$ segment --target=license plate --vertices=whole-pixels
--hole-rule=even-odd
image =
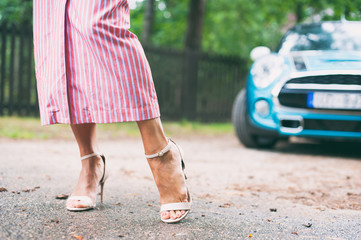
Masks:
[[[349,93],[337,93],[317,92],[310,92],[312,93],[308,93],[307,102],[307,106],[311,108],[335,109],[347,109],[351,110],[356,109],[361,109],[361,94]]]

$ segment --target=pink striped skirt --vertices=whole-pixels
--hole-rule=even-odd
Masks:
[[[130,30],[128,0],[33,0],[34,30],[34,53],[41,124],[45,125],[59,123],[71,124],[92,123],[109,123],[152,119],[160,116],[158,102],[149,65],[141,45],[136,36]]]

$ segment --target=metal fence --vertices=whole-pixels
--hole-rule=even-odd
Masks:
[[[144,48],[151,67],[156,88],[163,119],[179,120],[185,118],[202,121],[226,121],[230,120],[233,101],[237,93],[244,84],[247,62],[237,57],[199,53],[145,46]],[[32,27],[27,25],[21,27],[2,25],[0,31],[0,115],[38,116],[39,112],[37,100],[36,83],[34,71]]]
[[[11,115],[15,114],[23,116],[36,115],[38,114],[36,83],[34,75],[33,53],[32,26],[24,27],[9,26],[4,23],[0,28],[0,80],[0,115]]]

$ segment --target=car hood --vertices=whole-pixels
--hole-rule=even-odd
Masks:
[[[341,51],[303,51],[301,52],[296,52],[289,55],[289,59],[291,64],[295,71],[312,71],[335,70],[361,70],[361,52],[349,51],[345,52]]]

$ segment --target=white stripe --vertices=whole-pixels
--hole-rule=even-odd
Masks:
[[[129,42],[132,48],[131,47],[131,51],[133,66],[135,74],[135,81],[134,80],[133,83],[133,87],[134,97],[136,101],[137,110],[136,113],[137,116],[135,117],[138,119],[140,119],[139,114],[139,105],[140,103],[141,109],[143,106],[142,98],[141,94],[140,87],[139,88],[141,81],[140,83],[141,78],[142,77],[138,76],[138,71],[140,68],[141,67],[137,68],[134,54],[134,50],[135,46],[132,44],[134,44],[132,40],[133,39],[129,39]],[[136,82],[138,83],[138,93],[137,95],[136,88],[135,84],[134,82]],[[138,102],[137,97],[139,94],[140,102],[138,105]],[[143,114],[144,116],[144,113]]]
[[[69,5],[69,10],[67,14],[66,27],[67,37],[68,43],[67,48],[69,65],[70,77],[69,75],[70,81],[68,78],[68,88],[69,94],[72,94],[71,98],[72,102],[69,104],[71,109],[70,110],[71,117],[70,118],[72,122],[76,124],[78,119],[78,104],[75,103],[75,89],[74,85],[77,80],[77,79],[74,72],[73,73],[74,64],[72,54],[72,50],[73,48],[71,40],[74,36],[71,34],[72,28],[70,21],[71,8]],[[71,4],[71,1],[69,1],[69,4]]]
[[[81,50],[77,51],[78,59],[80,59],[79,64],[79,69],[81,69],[81,73],[78,73],[78,75],[82,76],[81,79],[81,84],[84,89],[82,93],[83,99],[83,107],[81,107],[81,114],[86,119],[81,123],[86,123],[90,122],[89,117],[89,109],[88,105],[89,101],[89,92],[91,92],[89,89],[87,82],[86,84],[86,79],[90,79],[87,77],[85,63],[86,51],[84,51],[85,44],[80,44],[80,47],[78,44],[77,49]],[[80,19],[85,19],[84,16],[84,11],[77,11]],[[78,40],[84,41],[82,34],[77,32],[76,36],[80,39]],[[82,9],[86,8],[81,4],[84,4],[84,1],[80,1],[82,2],[79,2],[78,9]],[[83,29],[82,30],[83,32],[84,25],[80,25],[82,26],[78,26]],[[83,12],[82,16],[81,12]]]
[[[122,91],[123,101],[123,105],[121,109],[120,108],[121,112],[124,108],[125,112],[125,120],[128,121],[129,117],[127,112],[126,109],[128,109],[128,103],[126,99],[126,92],[124,88],[124,81],[127,81],[127,76],[125,70],[125,65],[124,60],[122,56],[120,41],[117,41],[117,45],[119,54],[118,58],[116,60],[117,65],[119,74],[119,79]],[[119,15],[118,13],[122,11],[116,11],[116,23],[119,23],[122,18],[121,16],[119,20]],[[123,68],[124,69],[121,69],[119,61],[120,58],[122,60]],[[114,35],[118,37],[116,33],[117,28],[114,28]],[[120,34],[122,33],[122,29],[120,28],[118,28]],[[120,78],[122,77],[123,74],[125,79]],[[123,111],[121,114],[123,120]]]
[[[144,52],[142,53],[143,57],[140,59],[142,59],[144,75],[145,77],[145,82],[148,84],[145,84],[146,88],[147,98],[145,101],[147,102],[147,106],[146,106],[148,117],[153,118],[154,114],[155,115],[153,107],[151,107],[150,106],[154,105],[151,103],[153,103],[152,94],[150,94],[149,89],[149,84],[147,83],[151,83],[152,79],[149,79],[148,76],[151,76],[149,72],[148,74],[147,67],[148,63],[145,57]],[[144,90],[144,83],[143,85],[143,92]],[[151,115],[149,111],[153,112],[151,113]],[[139,45],[141,44],[139,43],[138,43]],[[149,110],[149,106],[150,108]]]
[[[113,64],[112,66],[115,79],[116,88],[118,101],[118,107],[116,110],[118,116],[119,114],[120,120],[121,121],[123,121],[122,111],[122,107],[123,105],[121,101],[121,95],[125,96],[124,95],[124,92],[123,87],[120,83],[122,82],[121,75],[121,70],[119,64],[119,62],[117,56],[117,52],[115,47],[115,43],[113,41],[113,37],[111,37],[111,44],[115,57],[115,61],[117,69],[117,72],[115,72],[115,67]],[[115,38],[116,36],[116,29],[117,29],[114,25],[113,28],[113,34]],[[110,18],[114,19],[114,12],[116,11],[112,11],[112,17]],[[108,30],[110,33],[110,25],[108,25]],[[118,8],[119,7],[113,6],[117,8],[113,10],[118,10]],[[120,87],[122,90],[122,92],[120,92]]]
[[[67,93],[68,90],[66,85],[65,86],[61,86],[66,90],[66,92],[62,94],[61,98],[63,110],[61,114],[62,117],[64,122],[70,121],[70,112]],[[55,11],[59,16],[56,18],[60,18],[61,15],[63,20],[61,25],[62,26],[64,31],[63,31],[65,34],[65,12],[66,2],[61,3],[59,0],[58,5],[55,9],[63,9],[63,11]],[[56,40],[55,48],[57,48],[58,56],[62,55],[60,54],[63,53],[64,55],[66,50],[65,45],[65,36],[64,33],[62,38]],[[60,66],[58,76],[62,76],[64,73],[64,83],[67,84],[68,79],[67,78],[66,67],[66,63],[65,54],[62,62],[63,66],[63,70]],[[52,24],[57,24],[56,22]],[[54,9],[51,10],[54,11]]]
[[[112,112],[113,112],[115,117],[115,119],[112,119],[111,115],[110,117],[110,121],[113,121],[118,122],[118,115],[116,110],[114,113],[114,108],[116,105],[114,102],[116,98],[114,94],[115,90],[114,84],[115,85],[117,84],[115,83],[117,79],[114,68],[114,64],[110,64],[112,71],[113,74],[113,78],[110,78],[111,91],[110,92],[112,95],[112,100],[109,104],[111,103],[111,105],[113,109],[112,110],[108,110],[110,114]],[[113,44],[112,36],[104,31],[103,33],[104,39],[105,40],[107,39],[107,35],[109,37],[111,42],[110,45],[114,45]],[[108,9],[113,7],[114,6],[110,3],[108,8],[107,10],[107,14],[103,15],[106,20],[109,15],[111,9]],[[110,47],[111,46],[107,47],[109,59],[112,57],[111,50],[110,52]],[[108,32],[110,32],[110,26],[108,23]],[[109,75],[111,74],[109,70]],[[103,27],[104,29],[104,25],[103,23]],[[118,93],[118,97],[119,99],[119,95]]]
[[[93,33],[93,29],[91,29],[91,31],[89,33],[89,41],[91,36],[93,40],[92,42],[91,40],[94,50],[98,52],[97,53],[92,55],[95,57],[91,59],[93,59],[93,64],[95,61],[98,67],[98,74],[101,74],[102,72],[100,64],[101,60],[99,59],[100,53],[99,55],[99,50]],[[102,122],[102,118],[100,108],[100,104],[98,90],[99,86],[98,83],[98,79],[102,76],[95,75],[93,79],[94,79],[94,84],[96,84],[95,88],[96,94],[95,94],[97,101],[97,106],[98,106],[97,110],[98,114],[98,118],[97,120],[98,122]],[[86,27],[92,26],[92,22],[94,18],[95,1],[93,1],[94,4],[92,5],[91,10],[92,12],[90,20],[90,25]],[[102,109],[105,109],[104,102],[104,97],[103,97],[101,102],[103,106]],[[102,84],[100,84],[101,92],[104,93],[102,86]]]
[[[116,74],[114,68],[113,69],[115,77],[116,88],[117,92],[118,102],[117,114],[119,115],[120,119],[120,121],[123,121],[122,108],[123,105],[121,100],[121,96],[123,96],[124,99],[124,89],[122,85],[121,72],[117,55],[117,52],[115,47],[115,43],[113,42],[113,38],[111,38],[112,46],[113,51],[115,56],[115,61],[117,69],[117,70]],[[115,38],[116,36],[116,31],[117,29],[114,25],[113,28],[113,34]],[[114,19],[114,12],[116,11],[112,11],[112,19]],[[110,31],[110,25],[109,27],[109,33]],[[115,41],[118,42],[120,41]],[[120,90],[121,88],[121,92]]]
[[[285,88],[290,89],[295,89],[314,90],[351,90],[349,91],[357,90],[361,90],[361,85],[355,85],[337,84],[301,84],[293,83],[289,83],[285,85]]]
[[[139,71],[138,84],[138,90],[140,97],[140,104],[142,115],[142,119],[145,119],[144,103],[147,102],[147,99],[143,100],[144,86],[144,77],[146,77],[146,72],[143,72],[141,61],[142,58],[144,60],[144,55],[143,57],[141,53],[138,45],[138,41],[136,38],[134,41],[133,39],[134,48],[136,49],[136,53],[138,61],[138,66],[136,66],[137,70]],[[147,115],[149,116],[149,110]],[[144,97],[147,98],[146,94]],[[141,87],[142,89],[139,88]],[[144,61],[143,62],[144,65]]]
[[[122,61],[123,68],[123,72],[125,77],[125,81],[126,89],[128,97],[128,101],[126,101],[127,105],[125,109],[125,110],[129,109],[133,109],[131,98],[130,96],[129,85],[128,75],[126,70],[125,61],[122,49],[122,47],[119,43],[118,47],[119,47],[120,58]],[[131,117],[130,115],[129,117],[127,110],[126,112],[126,121],[128,121],[131,119],[133,119],[133,114],[131,110],[130,112]],[[124,33],[123,29],[120,29],[121,38],[123,38],[124,40],[123,31]],[[122,10],[122,14],[121,19],[123,19],[123,8]],[[123,41],[123,48],[125,43]],[[129,108],[128,106],[129,104]]]
[[[108,113],[108,116],[110,120],[111,118],[111,111],[109,108],[110,98],[108,82],[110,82],[107,77],[107,79],[102,82],[105,83],[105,92],[104,90],[102,91],[103,95],[103,102],[104,102],[108,103],[106,107],[104,107],[103,111],[103,115],[104,117],[103,122],[106,122],[106,113]],[[105,51],[103,45],[99,30],[97,30],[97,34],[101,51],[103,55],[103,59],[105,60],[107,59]],[[108,64],[103,64],[103,68],[102,77],[103,77],[110,73],[109,69],[107,65]],[[99,13],[103,13],[101,6],[102,1],[99,1],[98,10],[97,12]],[[104,0],[105,4],[104,2],[105,9],[107,6],[107,2],[108,1]],[[100,19],[99,19],[101,23],[102,21],[104,16],[103,14]],[[102,22],[101,26],[102,31],[104,29],[104,25]],[[107,98],[107,101],[105,101],[104,93],[104,91]],[[104,68],[104,66],[106,68],[106,72]],[[101,85],[102,86],[104,84],[101,84]]]

